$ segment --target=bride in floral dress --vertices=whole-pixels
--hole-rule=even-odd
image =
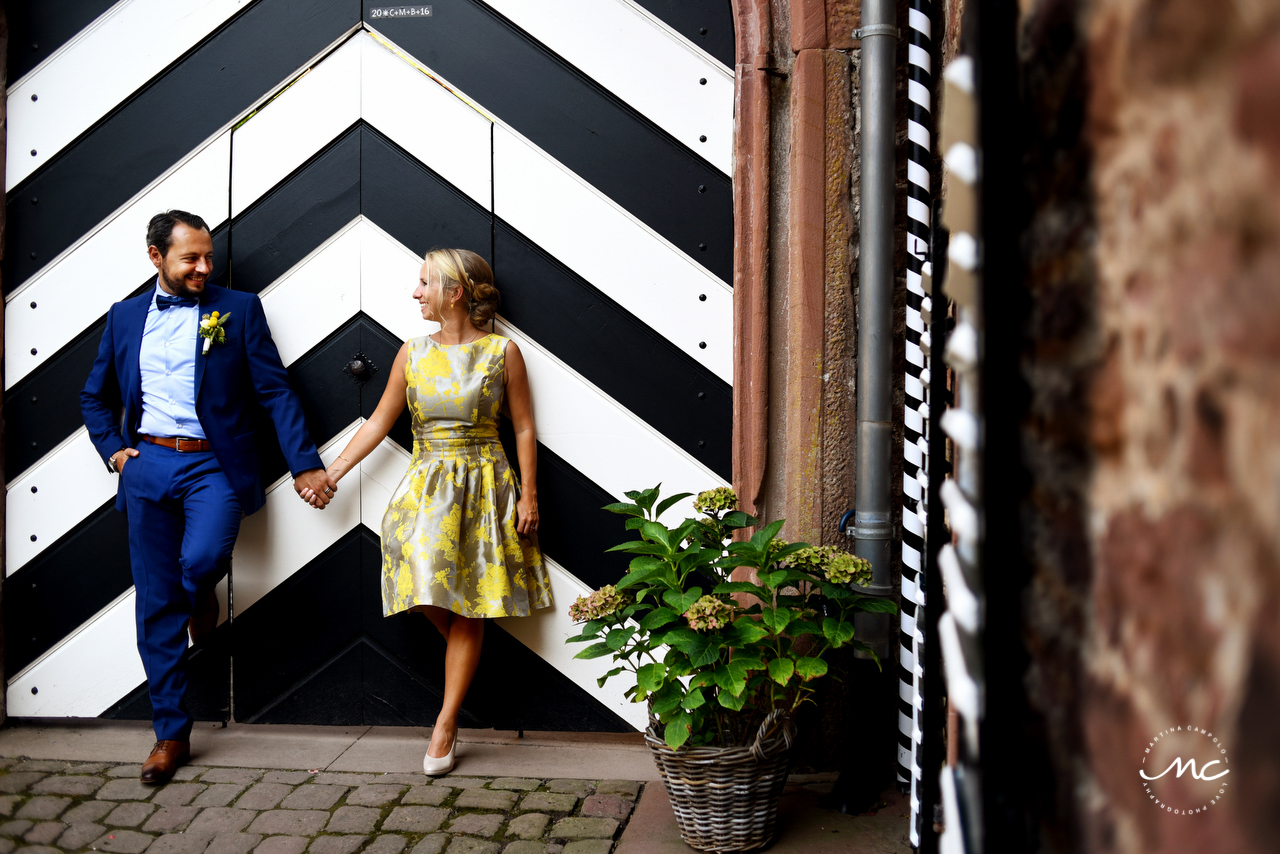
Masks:
[[[537,543],[536,438],[525,363],[515,342],[482,329],[494,318],[499,297],[490,266],[477,254],[464,250],[444,249],[427,253],[413,297],[419,302],[423,318],[439,322],[440,332],[407,341],[399,350],[380,404],[328,470],[336,482],[348,473],[383,440],[407,404],[413,417],[414,453],[407,472],[393,494],[381,524],[384,616],[412,609],[424,613],[446,639],[444,698],[423,764],[426,774],[445,774],[454,766],[458,713],[479,661],[485,618],[523,616],[552,604],[550,584]],[[498,417],[505,401],[514,429],[523,484],[518,483],[498,438]]]

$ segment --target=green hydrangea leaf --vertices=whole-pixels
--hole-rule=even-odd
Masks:
[[[692,716],[687,712],[682,712],[670,721],[665,728],[664,739],[667,745],[673,749],[678,749],[688,740],[692,730]]]
[[[597,679],[598,686],[602,688],[608,679],[621,673],[626,668],[619,666],[609,671],[605,674]]]
[[[795,667],[792,661],[784,658],[770,660],[768,667],[768,676],[780,685],[785,686],[794,673]]]
[[[576,659],[592,659],[602,657],[610,654],[614,651],[604,642],[593,644],[593,645],[577,653],[574,657]]]
[[[662,661],[643,665],[638,668],[636,673],[637,683],[641,690],[652,693],[662,686],[666,673],[666,666]]]
[[[854,635],[854,624],[847,621],[842,621],[832,617],[828,617],[823,620],[822,632],[825,638],[834,645],[842,645],[852,639]]]
[[[679,616],[673,609],[665,607],[659,607],[646,615],[640,622],[640,627],[642,630],[649,631],[668,624],[678,619]]]
[[[826,662],[820,658],[810,657],[805,657],[797,660],[795,664],[795,671],[801,678],[807,681],[825,675],[828,671],[828,666]]]
[[[663,592],[663,600],[679,615],[683,615],[702,595],[702,588],[695,587],[684,593],[672,590]]]

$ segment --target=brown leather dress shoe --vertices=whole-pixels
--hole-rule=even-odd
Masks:
[[[211,590],[206,594],[198,597],[194,613],[189,623],[189,633],[193,644],[198,644],[212,634],[217,625],[220,609],[219,603],[215,591]]]
[[[169,781],[179,767],[190,758],[190,741],[162,740],[155,744],[150,755],[142,767],[140,779],[143,784],[157,785]]]

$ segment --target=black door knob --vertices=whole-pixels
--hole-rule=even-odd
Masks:
[[[367,370],[365,362],[359,359],[354,359],[346,365],[348,372],[355,377],[363,377]]]

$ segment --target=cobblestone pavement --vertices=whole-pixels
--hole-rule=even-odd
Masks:
[[[420,774],[367,774],[186,766],[165,786],[149,787],[137,781],[141,766],[0,758],[0,854],[18,851],[40,854],[91,850],[127,854],[439,854],[609,854],[631,814],[643,784],[632,781],[447,776],[433,779]]]

